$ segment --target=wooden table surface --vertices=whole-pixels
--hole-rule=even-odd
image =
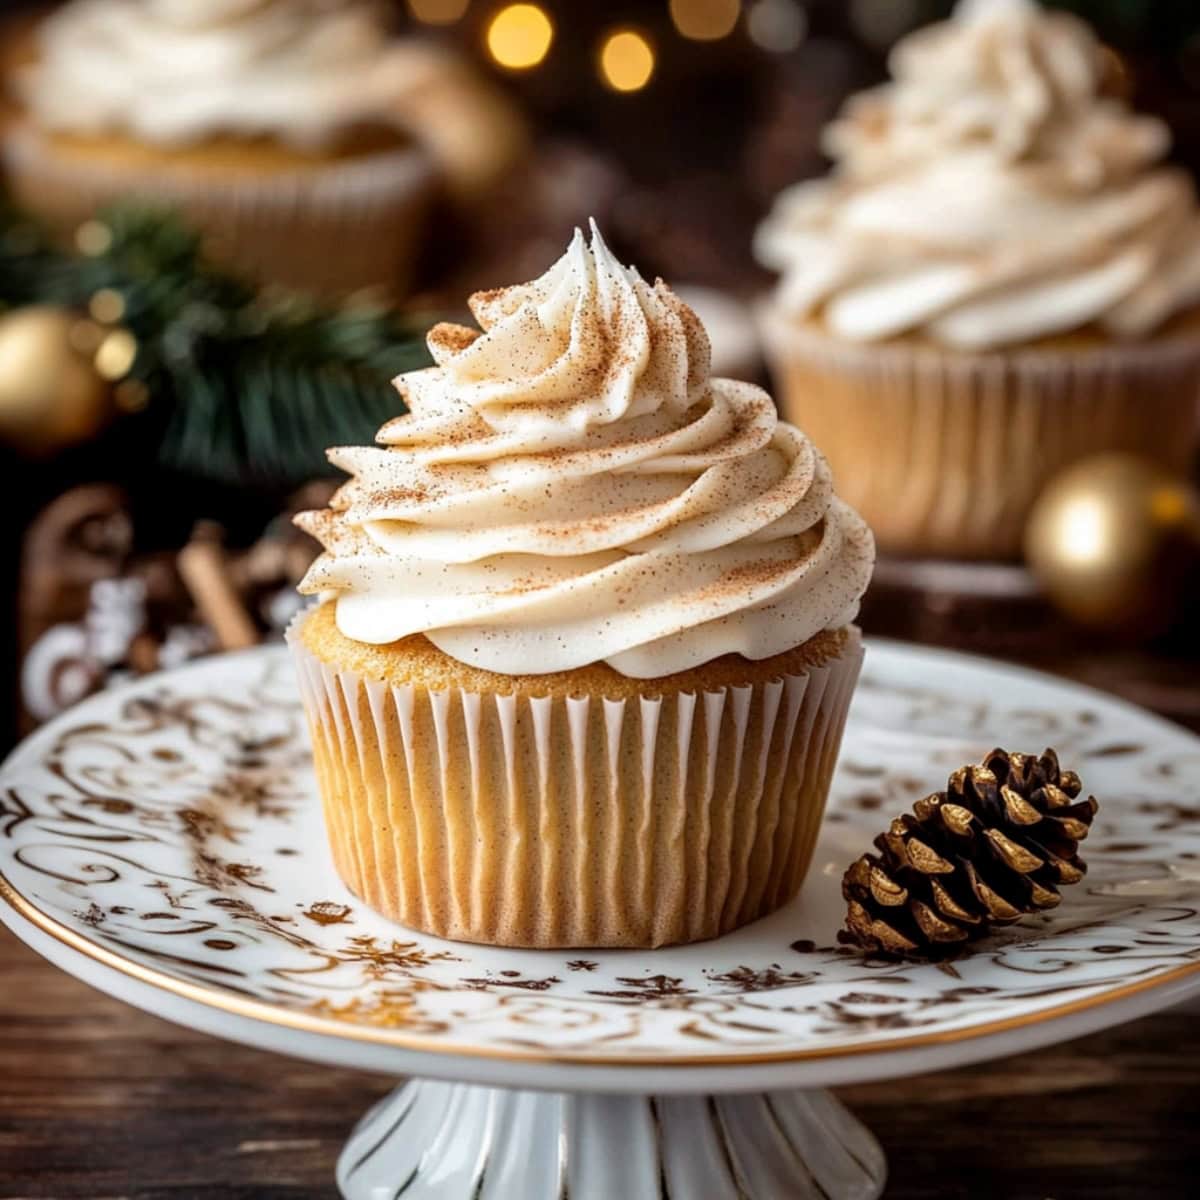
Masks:
[[[394,1081],[278,1058],[181,1029],[102,996],[53,968],[0,929],[0,1200],[273,1200],[336,1197],[332,1175],[338,1150],[355,1121]],[[893,1082],[844,1089],[840,1094],[879,1137],[890,1160],[892,1200],[1002,1197],[1008,1200],[1166,1200],[1198,1195],[1200,1171],[1200,1008],[1148,1018],[1116,1030],[1004,1061]],[[1186,665],[1085,655],[1048,664],[1068,674],[1124,693],[1195,728],[1200,727],[1200,673]]]

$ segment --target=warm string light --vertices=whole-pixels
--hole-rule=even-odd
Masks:
[[[601,45],[599,63],[601,77],[607,86],[615,91],[625,93],[635,92],[645,87],[654,73],[655,65],[655,53],[649,41],[642,33],[627,29],[609,33]]]
[[[508,5],[497,12],[488,24],[486,38],[488,52],[497,64],[510,70],[528,70],[540,64],[549,52],[554,36],[554,27],[547,13],[536,4],[521,3]]]
[[[730,34],[736,26],[740,13],[740,0],[670,0],[669,5],[670,16],[678,32],[687,38],[703,41],[718,40]]]
[[[465,13],[471,0],[406,0],[408,9],[412,18],[425,24],[438,25],[447,25],[458,21]]]

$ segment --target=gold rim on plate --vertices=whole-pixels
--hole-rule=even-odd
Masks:
[[[615,1067],[664,1066],[688,1067],[750,1065],[764,1066],[895,1052],[981,1039],[1016,1029],[1049,1022],[1080,1012],[1101,1007],[1200,973],[1200,961],[1157,972],[1114,989],[1062,1003],[1037,1012],[997,1019],[973,1026],[833,1047],[777,1051],[725,1053],[704,1056],[651,1054],[615,1057],[585,1052],[507,1049],[452,1043],[359,1024],[318,1017],[181,980],[113,953],[54,920],[34,905],[0,872],[0,898],[25,920],[66,947],[122,975],[224,1013],[313,1034],[434,1054],[528,1063],[585,1065]]]

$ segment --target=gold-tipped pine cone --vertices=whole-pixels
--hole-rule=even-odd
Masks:
[[[1078,856],[1078,843],[1086,838],[1098,806],[1094,796],[1080,801],[1081,783],[1076,773],[1061,770],[1056,753],[1049,748],[1039,757],[995,749],[978,765],[962,767],[950,776],[946,791],[925,796],[873,841],[880,854],[865,854],[849,867],[841,886],[848,905],[846,925],[838,939],[870,951],[912,956],[935,956],[1027,915],[1054,908],[1061,902],[1060,887],[1081,881],[1087,868]]]

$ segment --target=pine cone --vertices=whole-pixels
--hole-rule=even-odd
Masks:
[[[1062,770],[1052,748],[1037,757],[995,749],[977,766],[966,766],[951,774],[946,791],[922,798],[873,842],[881,854],[865,854],[844,875],[842,889],[849,906],[846,926],[838,939],[872,951],[927,957],[985,934],[989,929],[1059,905],[1059,886],[1078,882],[1087,870],[1077,854],[1078,845],[1087,835],[1098,806],[1094,797],[1078,802],[1082,784],[1075,773]]]

